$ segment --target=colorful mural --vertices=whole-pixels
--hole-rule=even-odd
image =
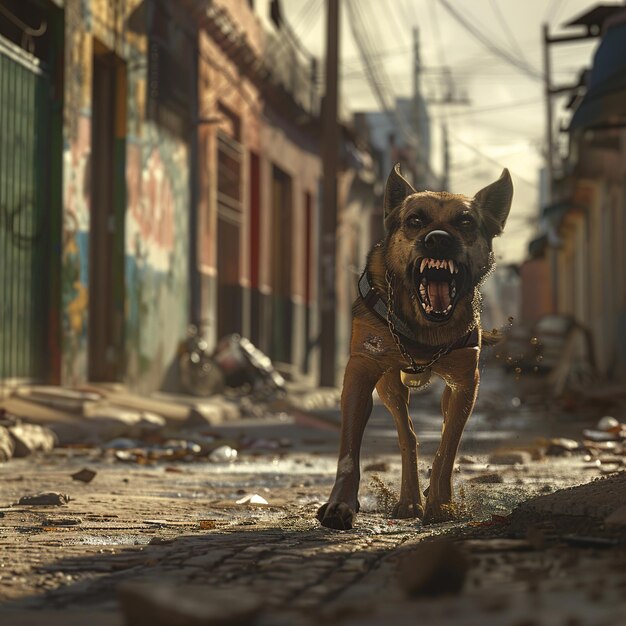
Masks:
[[[127,101],[126,136],[122,138],[126,146],[126,168],[123,174],[126,186],[126,214],[124,222],[125,273],[125,379],[132,388],[143,391],[161,388],[176,358],[179,342],[184,338],[188,319],[188,266],[189,155],[187,143],[146,118],[147,37],[140,32],[126,32],[121,28],[138,2],[125,3],[126,18],[108,2],[100,0],[66,0],[66,49],[63,184],[64,228],[62,259],[63,352],[62,357],[62,381],[65,385],[86,382],[88,374],[87,338],[89,309],[89,274],[91,123],[92,71],[94,36],[106,46],[111,44],[126,64]]]
[[[61,369],[62,381],[67,384],[76,384],[87,380],[88,277],[89,273],[88,254],[90,201],[91,114],[90,110],[91,56],[91,43],[89,37],[76,26],[85,20],[85,7],[83,3],[68,2],[66,9],[66,39],[68,43],[66,57],[66,73],[64,113],[63,200],[63,237],[61,286],[62,318],[62,358]]]
[[[128,382],[138,389],[160,388],[177,352],[179,343],[184,338],[188,319],[188,269],[187,265],[188,233],[188,151],[185,145],[152,127],[146,139],[138,143],[135,139],[129,142],[127,177],[129,203],[126,224],[126,284],[127,302],[126,315],[127,371]]]

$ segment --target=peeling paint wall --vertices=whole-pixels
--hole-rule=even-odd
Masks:
[[[90,27],[91,17],[88,3],[83,0],[67,0],[65,8],[65,48],[66,52],[65,73],[63,145],[63,215],[61,300],[63,309],[62,326],[62,380],[66,385],[85,381],[87,373],[88,279],[89,275],[88,255],[90,210],[89,176],[91,144],[91,73],[92,39],[87,31]]]
[[[63,183],[64,226],[62,260],[63,345],[62,362],[62,380],[65,385],[86,382],[88,375],[89,290],[89,258],[91,179],[90,165],[92,140],[92,69],[94,41],[115,53],[125,63],[127,92],[126,125],[121,137],[116,133],[116,148],[125,149],[125,171],[115,174],[124,177],[126,191],[124,201],[125,217],[114,236],[123,237],[125,268],[123,301],[114,303],[124,314],[124,354],[120,365],[124,381],[135,390],[150,391],[167,385],[180,341],[184,338],[188,317],[188,277],[189,149],[187,141],[146,117],[149,73],[148,42],[145,29],[150,1],[67,0],[65,7],[66,48]]]

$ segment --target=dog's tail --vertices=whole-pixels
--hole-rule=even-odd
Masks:
[[[504,335],[500,330],[494,329],[490,331],[482,330],[482,345],[486,347],[497,345],[499,343],[504,339]]]

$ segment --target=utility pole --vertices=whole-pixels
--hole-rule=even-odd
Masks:
[[[417,27],[413,27],[413,38],[413,111],[415,146],[415,169],[412,182],[416,189],[420,190],[427,187],[426,182],[427,177],[426,173],[428,166],[428,158],[424,155],[423,144],[424,138],[422,132],[422,117],[420,109],[422,105],[421,98],[421,63],[420,54],[419,31]]]
[[[547,199],[549,205],[553,199],[554,163],[553,122],[552,97],[551,76],[551,68],[549,48],[549,37],[548,24],[543,24],[543,60],[544,82],[544,94],[546,105],[546,149]]]
[[[553,124],[554,120],[552,98],[564,94],[570,94],[580,88],[580,83],[570,85],[552,86],[551,75],[550,45],[584,42],[600,36],[601,28],[601,23],[586,23],[586,32],[568,35],[550,35],[548,24],[543,24],[543,59],[544,81],[544,94],[546,106],[546,147],[547,151],[546,158],[547,190],[547,201],[549,205],[554,199],[554,186],[555,164]]]
[[[448,127],[447,123],[444,123],[441,128],[442,132],[443,156],[443,174],[441,186],[443,191],[449,190],[450,161],[449,140],[448,131]]]
[[[339,15],[339,0],[327,0],[327,27],[325,89],[322,114],[323,203],[322,208],[320,275],[320,288],[319,292],[321,316],[321,332],[320,385],[325,386],[336,386],[336,257],[337,207],[337,176],[339,165],[339,145],[340,131],[338,119]]]

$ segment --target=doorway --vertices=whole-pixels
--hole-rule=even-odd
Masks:
[[[89,379],[93,381],[115,381],[120,379],[124,372],[123,327],[124,319],[124,229],[125,207],[125,140],[126,118],[126,69],[123,61],[97,41],[94,41],[92,103],[92,134],[91,167],[90,250],[88,358]]]

